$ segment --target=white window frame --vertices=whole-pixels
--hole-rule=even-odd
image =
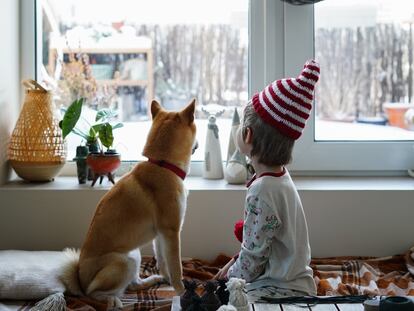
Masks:
[[[249,16],[249,97],[276,79],[296,76],[306,60],[314,57],[314,5],[294,6],[278,0],[250,0]],[[290,170],[298,174],[347,175],[406,175],[407,169],[414,168],[414,143],[410,141],[403,142],[385,141],[346,142],[332,141],[315,141],[314,136],[315,128],[314,109],[312,116],[308,121],[303,136],[297,141]],[[21,8],[21,77],[36,77],[35,55],[41,55],[39,51],[35,51],[35,41],[41,39],[36,37],[34,30],[35,25],[41,26],[40,14],[33,14],[41,5],[36,6],[36,0],[20,0]],[[192,175],[201,175],[202,162],[193,162],[192,167]],[[70,170],[74,170],[74,165],[69,164]]]
[[[315,109],[308,121],[303,135],[298,141],[294,149],[293,162],[290,166],[290,170],[299,174],[350,175],[406,175],[408,169],[414,168],[414,141],[369,141],[357,142],[351,141],[347,142],[339,141],[315,141]],[[260,41],[255,42],[255,38],[251,38],[251,46],[263,46],[264,55],[262,64],[251,49],[251,67],[258,66],[258,74],[262,73],[263,81],[256,77],[252,69],[252,82],[253,91],[261,90],[264,86],[278,78],[287,77],[295,77],[303,66],[304,61],[314,57],[314,5],[294,6],[281,1],[264,0],[252,6],[251,25],[261,20],[265,26],[263,32],[264,44]],[[255,10],[261,11],[254,16]]]

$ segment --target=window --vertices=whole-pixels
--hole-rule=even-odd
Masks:
[[[315,139],[320,141],[333,140],[347,141],[374,140],[385,141],[414,140],[414,116],[405,118],[405,114],[408,109],[413,108],[413,39],[412,28],[414,21],[414,3],[389,0],[362,1],[330,0],[315,4],[315,54],[321,65],[321,78],[316,94],[316,108]]]
[[[413,135],[406,130],[384,125],[381,129],[403,133],[401,136],[391,135],[386,139],[384,134],[378,130],[372,131],[370,137],[362,128],[363,124],[350,122],[346,124],[337,120],[338,116],[347,121],[343,113],[344,107],[334,98],[331,102],[326,99],[328,95],[338,90],[338,81],[329,81],[325,79],[339,79],[333,75],[345,76],[338,69],[349,69],[345,64],[352,57],[348,53],[342,54],[337,50],[342,48],[341,41],[329,41],[331,45],[323,46],[328,42],[321,38],[321,34],[332,24],[337,23],[340,31],[344,31],[340,23],[354,24],[356,19],[351,18],[354,14],[348,14],[348,10],[354,10],[357,5],[377,6],[379,2],[402,8],[406,8],[404,1],[351,1],[331,0],[319,2],[313,6],[295,6],[283,3],[283,29],[276,39],[284,43],[284,72],[286,76],[295,76],[305,59],[316,55],[316,59],[321,63],[321,82],[318,86],[315,103],[314,115],[308,122],[303,136],[296,146],[292,168],[298,171],[322,172],[324,174],[406,174],[407,169],[414,167]],[[369,104],[378,105],[378,100],[369,101],[353,91],[360,108],[359,117],[369,117]],[[356,107],[351,98],[344,101],[344,105]],[[354,66],[353,76],[366,68]],[[336,7],[343,7],[335,12],[328,13],[328,7]],[[365,39],[357,46],[362,50],[369,39]],[[354,87],[359,84],[354,78],[350,78],[350,85]],[[327,113],[324,109],[333,104],[333,113]],[[337,119],[328,121],[322,120],[327,116]],[[349,89],[342,94],[352,97]],[[405,102],[409,98],[400,98]],[[330,123],[323,127],[323,122]],[[356,109],[352,110],[356,117]],[[329,68],[329,62],[334,63]],[[382,60],[387,61],[385,55]],[[390,92],[385,95],[391,97]],[[327,87],[328,82],[332,84]],[[367,124],[366,126],[376,126]]]
[[[152,98],[157,98],[166,110],[181,110],[194,96],[198,101],[196,116],[199,146],[203,147],[207,128],[207,113],[217,113],[221,116],[218,121],[223,157],[226,153],[233,111],[248,100],[248,0],[215,1],[167,0],[137,1],[131,0],[106,1],[104,6],[100,0],[85,1],[79,0],[37,0],[38,14],[41,19],[41,28],[37,28],[38,39],[37,43],[41,58],[37,63],[38,78],[56,87],[55,103],[60,107],[67,107],[75,98],[82,97],[87,98],[82,115],[88,122],[80,121],[80,128],[84,124],[87,131],[98,109],[110,107],[117,112],[116,121],[124,122],[124,127],[116,129],[114,146],[121,154],[123,160],[139,160],[151,122],[148,106]],[[72,134],[68,136],[68,159],[72,159],[77,146],[83,139]],[[198,148],[192,160],[203,160],[204,154],[203,148]]]
[[[242,83],[228,84],[223,82],[223,72],[229,73],[223,66],[208,95],[198,96],[201,105],[216,104],[218,109],[239,105],[269,83],[279,78],[297,76],[305,60],[315,57],[321,64],[321,81],[317,89],[314,113],[308,121],[303,135],[296,145],[290,169],[299,172],[330,174],[402,174],[414,166],[413,132],[393,124],[376,125],[386,114],[387,105],[399,101],[392,108],[403,107],[412,100],[410,61],[410,36],[412,9],[404,0],[336,0],[322,1],[314,5],[294,6],[281,1],[245,0],[197,2],[197,6],[191,1],[169,1],[163,12],[174,11],[173,17],[146,14],[146,18],[157,19],[156,25],[149,25],[150,21],[143,17],[138,20],[130,21],[152,6],[153,1],[142,2],[132,1],[130,19],[118,12],[127,1],[119,0],[112,9],[101,9],[114,14],[109,27],[100,27],[100,37],[105,33],[105,29],[129,26],[135,27],[137,35],[150,35],[152,47],[155,42],[151,36],[156,28],[187,27],[191,24],[197,24],[194,28],[207,27],[226,27],[237,33],[237,52],[244,50],[244,66],[237,75]],[[198,89],[182,88],[193,76],[182,81],[175,76],[172,67],[160,66],[159,60],[153,51],[154,69],[154,95],[160,87],[174,86],[174,92],[164,94],[172,97],[167,104],[180,106],[180,94],[199,94],[206,90],[205,76],[199,76]],[[31,0],[23,0],[23,74],[30,75],[34,52],[30,47],[35,41],[31,34],[34,8]],[[394,29],[397,47],[403,49],[400,63],[373,45],[371,34],[387,29]],[[61,6],[75,3],[86,8],[86,13],[66,11],[66,15],[96,23],[101,22],[100,8],[80,1],[71,0]],[[125,123],[144,125],[146,121],[145,106],[133,105],[135,113],[123,113]],[[130,159],[135,159],[141,147],[132,145],[135,141],[117,145],[123,154],[131,153]],[[222,119],[220,125],[223,157],[226,153],[229,121]],[[197,119],[199,132],[198,138],[203,146],[205,123],[202,114],[198,111]],[[344,90],[336,75],[345,76],[341,70],[350,75],[348,88]],[[395,63],[394,71],[387,69],[385,80],[381,71],[384,62]],[[171,79],[165,86],[161,86],[158,79],[165,71]],[[130,85],[119,87],[116,94],[129,94]],[[344,52],[343,47],[350,49],[351,45],[363,58]],[[144,126],[132,136],[144,139],[146,134]],[[74,29],[75,19],[69,19],[68,25],[59,31]],[[111,55],[115,69],[122,61],[119,57]],[[94,61],[97,65],[111,63],[98,57]],[[200,149],[194,159],[202,160],[204,150]],[[137,63],[147,60],[146,55],[137,55]],[[190,44],[184,44],[181,48],[188,56]],[[38,17],[48,13],[39,10],[39,3],[43,0],[37,0]],[[170,44],[166,55],[171,55],[175,47]],[[37,18],[38,30],[51,25],[40,24]],[[182,11],[188,13],[183,18],[175,14]],[[388,88],[381,89],[383,80],[388,83]],[[147,96],[147,87],[142,87],[143,97]],[[215,64],[208,69],[219,73]],[[41,40],[42,31],[37,33],[37,41]],[[340,33],[342,40],[331,39]],[[43,54],[37,44],[37,56]],[[347,34],[352,33],[351,39],[344,40]],[[131,107],[126,98],[124,107]],[[216,86],[221,86],[218,98]],[[44,47],[48,39],[40,41]],[[206,18],[213,18],[208,25]],[[358,63],[348,67],[349,62]],[[38,69],[42,66],[38,58]],[[48,0],[49,5],[56,0]],[[375,67],[378,74],[372,73]],[[105,72],[104,67],[97,69]]]

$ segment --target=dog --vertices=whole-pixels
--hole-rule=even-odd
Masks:
[[[195,99],[180,112],[166,112],[156,100],[151,102],[152,125],[142,154],[150,160],[136,165],[131,172],[122,177],[105,195],[98,204],[83,245],[78,253],[70,250],[65,252],[71,259],[62,279],[69,293],[76,295],[86,296],[99,300],[108,302],[108,307],[122,307],[119,297],[127,287],[132,290],[144,288],[159,282],[170,282],[178,295],[183,294],[180,236],[186,209],[187,192],[183,183],[183,178],[189,169],[191,155],[196,147],[196,127],[194,121]],[[159,274],[145,279],[138,278],[141,258],[139,248],[152,240]]]

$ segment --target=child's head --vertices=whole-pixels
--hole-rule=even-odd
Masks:
[[[312,105],[314,88],[319,78],[319,65],[314,61],[307,61],[298,78],[283,79],[275,81],[269,85],[262,91],[254,95],[251,102],[245,107],[241,130],[240,129],[238,137],[238,144],[241,151],[251,157],[256,157],[259,163],[270,166],[286,165],[290,162],[294,143],[301,135],[311,111]]]
[[[257,157],[259,163],[269,166],[287,165],[291,160],[294,143],[294,139],[288,137],[283,135],[273,126],[263,121],[259,115],[256,112],[251,102],[244,109],[242,121],[238,138],[238,145],[241,151],[242,152],[250,157]]]

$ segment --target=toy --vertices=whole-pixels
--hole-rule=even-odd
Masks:
[[[218,309],[216,310],[219,311],[237,311],[237,310],[234,306],[230,305],[223,305]]]
[[[191,298],[191,303],[188,307],[187,310],[190,311],[209,311],[202,305],[202,301],[200,297],[196,296],[195,296]]]
[[[183,311],[187,310],[190,305],[191,305],[193,296],[194,297],[199,297],[197,293],[195,291],[197,287],[197,283],[194,281],[190,280],[186,280],[184,279],[183,281],[185,289],[185,292],[181,295],[180,300],[180,304]]]
[[[227,288],[229,292],[229,304],[233,305],[237,310],[238,311],[248,311],[249,309],[247,297],[246,293],[244,292],[245,284],[245,280],[236,278],[230,278],[230,279],[226,284]]]
[[[219,298],[216,294],[215,292],[217,285],[215,281],[207,281],[204,285],[205,292],[204,294],[201,298],[203,307],[209,311],[215,311],[220,307],[221,303]]]
[[[222,279],[219,279],[218,282],[218,286],[216,291],[216,295],[217,295],[222,305],[224,305],[228,304],[229,298],[229,293],[226,287],[226,280]]]
[[[237,221],[234,226],[234,233],[237,239],[241,244],[243,240],[243,228],[244,222],[241,218],[241,220]]]

